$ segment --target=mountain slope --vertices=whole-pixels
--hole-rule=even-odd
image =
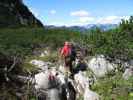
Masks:
[[[35,18],[35,17],[24,4],[22,0],[0,0],[0,27],[9,27],[28,26],[30,27],[35,26],[42,27],[43,25],[39,20]]]

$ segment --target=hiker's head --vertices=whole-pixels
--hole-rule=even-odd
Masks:
[[[69,42],[67,41],[63,44],[66,46],[70,45],[69,44]]]
[[[66,46],[72,47],[70,46],[73,45],[69,42],[67,41],[63,44]]]

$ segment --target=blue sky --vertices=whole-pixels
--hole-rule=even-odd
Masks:
[[[36,17],[42,21],[44,25],[55,25],[59,26],[66,25],[66,26],[79,25],[93,24],[100,23],[98,24],[104,23],[102,24],[111,23],[119,23],[121,19],[128,19],[130,15],[133,15],[133,0],[24,0],[24,2],[33,13]]]

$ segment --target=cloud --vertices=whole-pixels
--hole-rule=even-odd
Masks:
[[[60,22],[51,22],[53,23],[49,23],[45,25],[49,25],[62,26],[81,26],[85,25],[85,23],[75,22],[66,22],[68,23]]]
[[[51,10],[50,13],[51,14],[53,15],[56,14],[56,10]]]
[[[102,17],[97,19],[97,23],[104,24],[118,24],[121,20],[122,19],[129,19],[129,16],[109,16],[105,17]]]
[[[79,25],[88,24],[94,21],[95,18],[89,15],[91,14],[87,11],[85,10],[79,10],[77,11],[71,12],[70,15],[73,16],[77,17],[75,21],[74,19],[72,24],[74,24],[77,25],[75,24]]]
[[[63,26],[65,25],[66,26],[84,26],[90,24],[118,24],[121,20],[122,19],[129,19],[129,16],[106,16],[104,17],[78,17],[78,19],[76,19],[69,21],[65,22],[67,21],[64,22],[59,20],[54,21],[56,22],[47,23],[47,25]]]
[[[71,16],[82,17],[88,17],[90,15],[89,12],[88,12],[84,10],[78,10],[80,11],[75,11],[70,13]]]
[[[80,10],[72,12],[69,14],[72,16],[78,17],[76,18],[79,18],[73,21],[75,25],[77,23],[79,25],[80,25],[92,22],[92,20],[93,22],[95,18],[90,16],[90,13],[88,11],[84,10]]]
[[[94,17],[80,17],[79,20],[79,22],[83,23],[90,22],[94,21]]]

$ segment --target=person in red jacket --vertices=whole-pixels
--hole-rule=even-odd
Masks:
[[[65,41],[64,46],[61,50],[61,57],[64,59],[65,67],[71,72],[72,65],[71,60],[71,56],[70,58],[71,54],[71,43],[67,42],[66,43]]]

